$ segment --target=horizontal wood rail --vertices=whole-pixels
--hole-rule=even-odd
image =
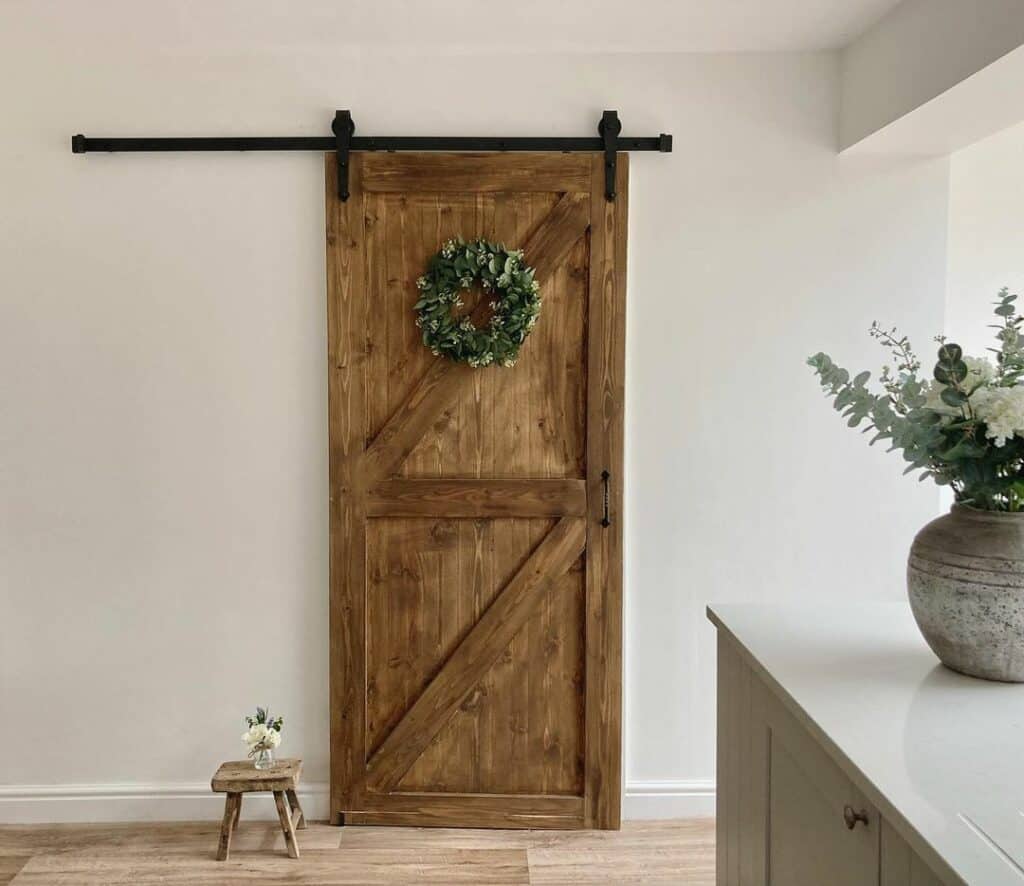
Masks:
[[[575,829],[582,827],[584,812],[583,797],[568,795],[441,793],[431,792],[395,792],[380,794],[371,791],[362,794],[360,810],[345,812],[345,822],[352,824],[388,824],[397,825],[429,822],[438,825],[457,825],[465,822],[467,813],[471,814],[476,827]]]
[[[581,517],[586,515],[586,485],[583,479],[396,479],[382,482],[367,492],[366,512],[369,517],[391,516],[395,517],[440,516],[461,518],[484,517],[546,517],[569,516]]]

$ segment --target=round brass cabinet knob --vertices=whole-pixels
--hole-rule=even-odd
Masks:
[[[850,830],[853,830],[859,822],[867,826],[869,822],[868,816],[866,811],[856,811],[849,805],[845,805],[843,812],[843,816],[846,827]]]

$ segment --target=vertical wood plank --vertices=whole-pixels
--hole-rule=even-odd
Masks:
[[[606,202],[603,187],[603,157],[594,157],[591,169],[591,204],[589,312],[587,370],[587,479],[589,509],[587,559],[586,731],[585,816],[592,828],[619,829],[621,817],[621,625],[623,422],[625,331],[626,230],[628,211],[628,156],[620,153],[617,162],[616,201]],[[610,527],[601,527],[604,469],[610,472]]]
[[[330,496],[330,550],[329,655],[330,711],[332,730],[331,776],[331,816],[359,804],[353,790],[365,763],[364,701],[365,697],[365,646],[364,629],[365,575],[365,521],[357,467],[366,443],[366,315],[364,245],[364,200],[361,187],[362,155],[354,154],[350,161],[350,199],[342,203],[337,197],[335,155],[325,155],[326,183],[329,470]]]

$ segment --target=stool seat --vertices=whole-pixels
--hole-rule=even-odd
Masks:
[[[302,769],[302,759],[280,759],[270,769],[256,769],[252,760],[222,762],[211,781],[212,791],[226,794],[225,807],[217,853],[217,860],[229,859],[231,838],[239,820],[243,793],[268,792],[273,794],[289,857],[299,858],[299,850],[294,830],[305,828],[306,822],[296,792]]]
[[[221,764],[211,781],[211,787],[214,792],[236,793],[294,790],[299,783],[302,767],[302,759],[279,759],[271,769],[256,769],[252,760],[230,761]]]

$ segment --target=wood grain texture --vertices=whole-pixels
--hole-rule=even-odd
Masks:
[[[620,768],[602,769],[618,749],[619,716],[614,674],[620,617],[599,583],[615,573],[614,542],[595,576],[586,544],[602,514],[593,483],[605,464],[621,465],[621,404],[606,403],[613,390],[621,397],[621,364],[616,369],[622,305],[602,306],[623,298],[625,217],[594,201],[594,163],[590,156],[487,157],[360,155],[353,195],[361,209],[339,209],[328,170],[328,293],[331,343],[332,812],[350,822],[472,824],[486,807],[487,826],[616,827],[619,819],[596,808],[617,808]],[[414,324],[415,281],[444,239],[481,236],[523,248],[542,288],[542,313],[514,368],[473,369],[431,356]],[[528,562],[571,522],[580,525],[577,554],[541,582],[528,582],[527,603],[510,607],[493,633],[488,621],[514,598]],[[500,812],[478,797],[527,797],[538,809]],[[618,312],[601,329],[600,357],[596,363],[592,311]],[[596,272],[591,257],[594,239],[610,244]],[[544,811],[547,801],[574,802],[572,815]],[[597,625],[601,649],[588,659],[587,646]],[[463,311],[476,317],[484,307],[471,296]],[[490,632],[483,657],[465,657]],[[621,515],[621,496],[613,490],[613,508]],[[424,797],[417,810],[408,805],[413,795]],[[596,449],[590,435],[607,433]],[[588,734],[598,723],[605,737]]]
[[[225,799],[225,804],[216,857],[218,861],[228,860],[230,854],[231,840],[239,809],[239,794],[233,793],[228,793]]]
[[[397,825],[414,824],[420,827],[444,827],[462,824],[469,818],[475,827],[512,828],[579,829],[583,823],[583,802],[581,797],[519,794],[470,794],[427,792],[417,793],[393,792],[386,795],[364,794],[364,810],[346,814],[346,824],[371,825]]]
[[[586,516],[586,488],[583,480],[535,480],[513,479],[482,480],[470,479],[434,480],[424,479],[397,479],[379,483],[367,492],[366,512],[369,517],[388,516],[396,517],[441,516],[451,518],[484,517],[531,517]]]
[[[591,210],[587,424],[587,482],[591,513],[588,530],[586,685],[586,816],[588,827],[619,828],[621,819],[621,699],[623,435],[625,337],[626,230],[628,214],[628,154],[617,155],[616,201],[608,202],[603,195],[603,158],[593,157]],[[609,527],[601,526],[603,496],[602,471],[609,471]]]
[[[587,281],[586,236],[579,238],[542,285],[543,306],[540,321],[522,347],[518,368],[512,371],[497,369],[477,372],[459,398],[447,406],[398,470],[403,477],[580,478],[585,474],[585,360]],[[510,194],[478,195],[471,206],[463,197],[449,205],[424,205],[425,222],[417,229],[414,209],[423,199],[408,199],[402,230],[403,254],[413,256],[411,269],[408,262],[387,269],[388,279],[410,272],[404,289],[408,293],[428,256],[437,250],[437,235],[453,235],[470,224],[490,239],[515,244],[531,243],[558,202],[557,194]],[[412,376],[422,360],[433,358],[421,345],[406,300],[386,303],[388,337],[375,337],[376,374],[383,375],[385,366],[402,366]],[[400,395],[411,381],[391,374],[384,421],[401,403]],[[403,210],[389,197],[389,217]],[[422,240],[413,235],[419,229]]]
[[[556,580],[515,640],[496,660],[402,780],[401,790],[441,790],[459,793],[476,792],[581,793],[583,744],[581,716],[583,577],[581,560]],[[368,666],[367,725],[369,746],[374,750],[533,550],[554,525],[550,519],[495,519],[481,520],[419,519],[380,519],[372,521],[368,547]],[[522,683],[535,688],[525,702],[517,696]]]
[[[282,832],[276,822],[243,822],[234,836],[231,860],[219,862],[212,856],[218,825],[214,821],[155,824],[0,826],[0,883],[88,886],[226,886],[243,882],[271,886],[330,886],[334,884],[470,884],[516,883],[596,884],[662,882],[691,886],[710,886],[714,881],[713,822],[707,819],[664,822],[626,822],[621,831],[517,830],[374,827],[337,828],[315,823],[302,833],[303,856],[295,861],[284,856]]]
[[[31,859],[13,882],[18,886],[165,886],[172,884],[183,886],[237,886],[244,883],[266,886],[366,886],[381,884],[408,886],[412,884],[470,884],[480,886],[529,883],[527,852],[523,850],[473,850],[361,852],[354,856],[336,850],[305,853],[301,859],[255,855],[226,862],[211,862],[198,857],[176,857],[171,864],[161,858],[124,858],[102,859],[67,856],[41,856]]]
[[[365,644],[363,633],[365,598],[365,520],[359,481],[359,468],[366,442],[366,329],[367,321],[364,200],[361,188],[362,155],[350,157],[350,197],[347,202],[338,201],[334,154],[325,155],[326,191],[329,474],[330,493],[329,578],[329,659],[330,711],[332,738],[331,767],[332,809],[359,802],[353,791],[365,759],[364,730]]]
[[[445,411],[453,401],[457,401],[478,370],[465,364],[457,364],[442,358],[437,358],[406,399],[381,430],[367,450],[361,466],[364,482],[369,485],[393,475],[431,427],[446,420]]]
[[[367,193],[447,192],[482,193],[529,191],[538,192],[590,192],[590,157],[584,154],[526,153],[401,153],[373,154],[373,162],[367,165],[361,182]]]
[[[222,763],[211,780],[211,787],[214,792],[241,793],[259,791],[272,791],[294,789],[300,781],[302,769],[302,760],[293,758],[283,758],[277,760],[271,769],[256,769],[252,760],[232,761]]]
[[[379,791],[393,788],[481,677],[526,622],[538,601],[581,554],[585,546],[586,526],[585,521],[563,517],[462,640],[368,762],[369,783]]]
[[[0,886],[7,886],[33,856],[28,855],[0,855]]]
[[[586,231],[590,220],[591,210],[589,194],[564,194],[530,236],[524,247],[525,258],[534,271],[534,279],[541,284],[548,281],[570,249]]]
[[[289,857],[295,859],[300,858],[300,852],[297,842],[289,807],[286,801],[283,791],[274,791],[273,795],[277,812],[284,837],[287,851]]]
[[[296,792],[294,789],[287,789],[286,794],[294,823],[296,829],[305,829],[307,826],[306,819]]]
[[[406,792],[400,791],[383,795],[367,793],[367,808],[384,807],[399,812],[412,812],[426,805],[435,805],[439,812],[446,806],[453,811],[463,808],[481,816],[491,817],[504,813],[513,814],[521,818],[533,815],[556,816],[581,820],[583,809],[582,797],[548,795],[477,793],[456,793],[441,795],[435,792]]]
[[[375,436],[366,451],[360,466],[360,473],[366,487],[394,474],[432,427],[444,428],[452,421],[451,407],[461,398],[482,370],[436,357]],[[535,269],[535,279],[541,286],[545,285],[573,246],[586,231],[590,208],[582,196],[566,194],[543,216],[522,246],[527,260]],[[420,343],[407,306],[408,299],[394,298],[394,302],[405,308],[403,344],[407,347],[411,344],[425,354],[429,353]],[[398,277],[405,285],[405,292],[413,291],[412,267],[418,277],[426,263],[426,257],[414,267],[402,262],[404,274]],[[389,212],[386,202],[383,207],[387,218],[402,218],[402,235],[417,220],[407,213]],[[393,235],[379,251],[386,253],[397,237]],[[378,259],[378,265],[390,271],[392,264]],[[389,271],[386,276],[389,286],[397,277]],[[430,224],[421,224],[420,230],[430,231]],[[549,319],[546,325],[552,327],[557,322]],[[411,325],[413,330],[411,343],[408,329]],[[385,237],[389,229],[384,225]],[[497,370],[484,370],[492,374]]]

